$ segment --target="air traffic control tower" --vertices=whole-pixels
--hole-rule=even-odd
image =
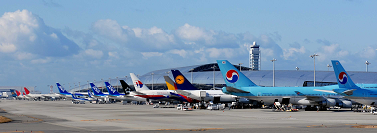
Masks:
[[[259,49],[259,45],[257,45],[255,41],[254,41],[252,46],[250,46],[249,57],[249,67],[253,70],[260,70],[261,66],[261,58],[260,60],[261,53]]]

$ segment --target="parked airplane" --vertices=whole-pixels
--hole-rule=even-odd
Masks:
[[[76,93],[71,93],[64,89],[64,87],[60,85],[61,84],[57,82],[56,85],[57,83],[57,87],[59,91],[60,96],[66,98],[72,98],[72,94],[79,95],[85,95],[85,96],[89,94],[85,93],[78,93],[80,92]]]
[[[104,93],[100,90],[97,88],[99,87],[97,87],[92,83],[90,83],[91,88],[94,94],[94,97],[99,98],[103,98],[108,97],[109,94],[108,93]]]
[[[130,74],[132,80],[137,94],[134,96],[137,96],[145,98],[148,100],[148,99],[162,101],[170,101],[177,100],[185,102],[189,102],[192,100],[190,99],[185,99],[187,98],[180,96],[182,95],[177,95],[174,91],[168,90],[151,90],[139,80],[139,79],[134,73],[130,73]]]
[[[25,86],[24,89],[26,94],[26,98],[27,97],[30,99],[34,99],[34,100],[43,98],[44,99],[53,99],[51,100],[59,99],[60,97],[60,95],[58,94],[30,94],[30,92]]]
[[[109,93],[109,97],[112,97],[110,98],[119,100],[132,101],[146,101],[146,99],[144,98],[133,95],[134,93],[130,92],[132,93],[125,94],[127,93],[123,94],[120,94],[110,83],[106,82],[105,83],[106,87]],[[125,88],[122,88],[124,89],[124,93],[125,91],[126,93]],[[127,85],[128,87],[128,84]]]
[[[331,90],[339,88],[335,85],[319,87],[261,87],[255,84],[236,68],[230,63],[226,60],[217,60],[218,65],[220,69],[227,87],[223,87],[222,89],[224,93],[230,94],[254,100],[263,101],[266,105],[272,104],[275,102],[279,102],[283,104],[306,105],[311,105],[320,106],[322,110],[326,107],[336,106],[343,107],[352,107],[352,102],[348,100],[342,99],[335,93]]]
[[[351,78],[340,63],[340,62],[336,60],[332,60],[333,67],[337,80],[339,87],[338,89],[334,89],[334,93],[335,92],[346,97],[352,100],[365,105],[377,105],[377,88],[376,90],[377,84],[355,84],[352,80]]]
[[[214,102],[215,103],[223,103],[236,102],[237,96],[225,94],[220,90],[200,90],[193,86],[179,70],[171,70],[173,75],[176,82],[176,88],[178,89],[177,92],[181,94],[186,94],[186,96],[192,96],[198,100],[202,100],[207,102],[210,101]],[[168,78],[171,79],[168,77],[166,77],[165,80]],[[204,99],[200,99],[201,96]],[[188,93],[183,93],[186,92]]]
[[[197,103],[201,101],[201,98],[191,94],[191,93],[186,91],[180,90],[177,89],[177,86],[175,82],[167,76],[164,76],[165,81],[168,88],[168,90],[175,91],[175,93],[170,93],[173,95],[181,97],[185,99],[186,99],[190,100],[187,102],[193,103]]]
[[[16,90],[15,89],[16,93],[16,96],[17,94],[16,99],[20,99],[18,100],[23,99],[24,99],[24,96],[22,96],[20,91]]]

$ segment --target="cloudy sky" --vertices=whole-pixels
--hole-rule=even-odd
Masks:
[[[141,75],[154,70],[200,64],[213,63],[218,59],[226,59],[235,64],[241,62],[248,65],[248,47],[255,41],[261,46],[262,56],[262,70],[272,70],[272,64],[269,60],[277,58],[276,69],[285,70],[293,70],[297,66],[302,70],[313,70],[313,59],[308,56],[314,53],[320,54],[316,60],[317,70],[327,70],[326,64],[331,64],[330,60],[335,59],[340,60],[348,71],[365,71],[365,60],[369,60],[372,64],[368,67],[370,71],[377,71],[376,51],[377,47],[377,18],[376,1],[346,0],[324,1],[274,1],[145,1],[97,1],[93,0],[71,1],[44,0],[30,1],[16,0],[18,1],[0,1],[0,36],[0,86],[36,86],[38,90],[45,92],[49,90],[47,86],[57,82],[66,83],[85,83],[89,81],[127,76],[131,72]]]

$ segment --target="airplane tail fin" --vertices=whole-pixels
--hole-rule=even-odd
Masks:
[[[336,79],[337,77],[337,83],[338,81],[339,88],[348,88],[346,89],[353,88],[359,88],[351,79],[350,77],[341,64],[338,60],[333,60],[331,61],[332,63],[335,74]]]
[[[182,90],[200,90],[198,89],[191,84],[182,73],[178,70],[171,70],[174,77],[176,83],[177,89]]]
[[[102,91],[99,90],[98,87],[97,87],[92,83],[90,83],[90,85],[94,94],[97,95],[103,95]]]
[[[110,83],[106,82],[105,83],[106,87],[110,95],[120,95],[120,94]]]
[[[69,93],[59,84],[61,83],[56,83],[60,93]]]
[[[25,86],[24,88],[26,95],[30,94],[30,92]]]
[[[217,60],[217,63],[219,67],[224,79],[227,86],[232,87],[249,87],[253,86],[254,87],[258,87],[258,85],[257,85],[248,78],[236,68],[229,62],[226,60]]]
[[[16,96],[19,96],[21,93],[17,90],[15,90],[16,94]]]
[[[131,91],[137,91],[135,89],[130,87],[124,80],[120,80],[120,82],[122,86],[124,92]]]
[[[144,85],[134,73],[130,73],[131,78],[134,85],[136,91],[151,90],[145,85]]]
[[[88,92],[88,97],[92,98],[93,96],[91,92],[90,91],[89,89]]]
[[[177,87],[174,81],[168,76],[164,76],[165,81],[168,88],[168,90],[177,90]]]

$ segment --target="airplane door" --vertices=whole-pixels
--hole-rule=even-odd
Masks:
[[[220,101],[220,97],[214,97],[213,103],[219,103]]]

